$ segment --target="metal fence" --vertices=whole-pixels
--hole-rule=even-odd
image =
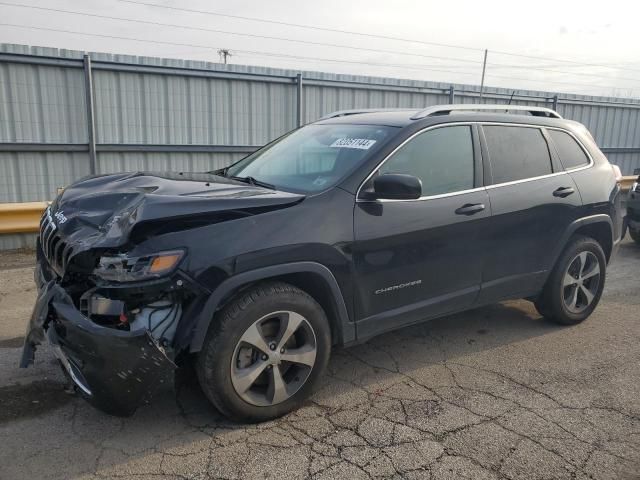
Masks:
[[[132,170],[209,170],[224,166],[254,150],[259,146],[299,125],[310,122],[331,111],[349,108],[398,107],[419,108],[441,103],[479,103],[479,87],[464,85],[217,64],[205,62],[93,53],[16,45],[0,45],[0,203],[51,200],[58,188],[88,174]],[[483,102],[539,105],[555,108],[564,117],[580,121],[588,127],[605,153],[627,174],[640,167],[640,100],[558,94],[548,92],[484,88]],[[30,244],[29,236],[0,237],[0,249]]]

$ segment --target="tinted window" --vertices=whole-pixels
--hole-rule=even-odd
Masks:
[[[369,125],[329,124],[325,125],[309,125],[296,130],[231,166],[227,172],[227,176],[250,176],[281,188],[297,191],[310,192],[324,190],[334,185],[361,164],[370,155],[381,147],[398,130],[392,127]]]
[[[589,159],[583,150],[572,136],[567,133],[562,131],[549,129],[548,132],[556,148],[562,164],[565,169],[573,168],[586,165],[589,163]]]
[[[483,126],[489,154],[493,179],[493,184],[497,184],[545,175],[552,173],[551,159],[547,143],[540,129],[536,128],[501,126]]]
[[[403,173],[413,175],[422,180],[422,196],[435,195],[470,189],[474,186],[474,170],[473,147],[470,126],[465,126],[437,128],[418,135],[398,150],[380,169],[380,173]]]

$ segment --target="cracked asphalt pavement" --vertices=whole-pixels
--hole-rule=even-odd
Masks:
[[[0,479],[209,478],[317,478],[506,479],[579,479],[640,478],[640,248],[626,240],[616,261],[610,266],[605,294],[595,313],[583,325],[563,327],[548,323],[525,301],[507,302],[440,319],[382,336],[356,347],[334,350],[329,368],[316,394],[299,410],[279,420],[256,425],[241,425],[224,420],[208,403],[190,375],[181,376],[177,392],[165,392],[130,418],[109,417],[64,390],[65,381],[49,349],[40,348],[34,369],[17,369],[22,336],[35,297],[30,254],[0,254],[0,367]]]

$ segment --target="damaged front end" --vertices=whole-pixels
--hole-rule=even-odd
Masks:
[[[195,278],[209,266],[208,257],[190,258],[189,249],[206,239],[190,232],[214,224],[248,217],[298,204],[304,196],[262,188],[211,174],[167,174],[137,172],[89,177],[67,187],[46,211],[41,220],[37,251],[36,281],[39,294],[28,328],[21,363],[23,368],[32,363],[37,345],[47,340],[52,344],[64,368],[83,396],[97,407],[112,414],[129,415],[157,389],[173,380],[174,372],[183,352],[188,352],[193,328],[211,291]],[[215,272],[205,279],[217,278]]]
[[[109,283],[94,276],[88,276],[79,284],[77,271],[73,276],[75,284],[67,284],[50,269],[46,259],[39,248],[36,277],[39,293],[29,324],[20,367],[26,367],[33,362],[36,346],[46,340],[51,344],[62,366],[83,397],[99,409],[114,415],[130,415],[142,404],[147,402],[158,388],[172,385],[175,367],[172,341],[183,312],[183,304],[188,304],[192,297],[185,281],[180,277],[128,283]],[[123,272],[109,269],[110,274],[122,278]]]

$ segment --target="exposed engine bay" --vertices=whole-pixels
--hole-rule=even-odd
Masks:
[[[172,344],[177,325],[182,315],[182,309],[181,300],[177,294],[171,294],[148,303],[144,300],[134,301],[114,300],[90,291],[81,296],[79,311],[98,325],[128,331],[147,329],[164,349]]]

